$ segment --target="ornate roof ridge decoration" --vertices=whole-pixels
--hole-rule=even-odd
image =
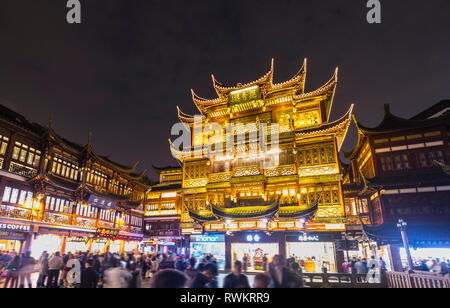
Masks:
[[[267,218],[274,217],[278,212],[280,208],[279,201],[281,196],[274,202],[267,205],[257,206],[236,207],[232,208],[225,208],[219,207],[211,203],[212,213],[217,217],[224,219],[236,219],[234,220],[246,219]]]
[[[274,65],[274,60],[272,57],[270,68],[268,72],[258,79],[244,84],[239,84],[236,86],[227,86],[220,82],[212,74],[213,85],[219,97],[219,98],[223,99],[227,98],[230,92],[249,87],[257,85],[268,85],[268,89],[270,89],[272,85],[273,81]]]
[[[291,79],[281,83],[273,84],[271,88],[273,90],[277,90],[285,88],[294,86],[298,87],[297,91],[300,91],[300,93],[304,93],[305,82],[307,71],[307,58],[305,58],[302,66],[300,69]]]
[[[304,93],[305,82],[307,70],[307,59],[305,58],[302,66],[298,72],[290,79],[284,82],[273,84],[274,68],[274,59],[272,59],[270,68],[268,72],[257,80],[243,84],[239,84],[235,86],[227,86],[216,79],[214,75],[211,75],[213,83],[213,86],[218,96],[217,98],[211,99],[206,99],[199,96],[192,89],[191,92],[193,101],[196,106],[203,115],[206,113],[206,109],[212,107],[223,105],[227,105],[229,93],[235,91],[254,86],[260,86],[262,91],[263,96],[270,92],[275,92],[284,88],[288,89],[295,88],[294,94],[299,93]]]
[[[354,104],[352,104],[346,114],[340,118],[335,121],[323,124],[313,127],[298,129],[295,132],[296,137],[307,137],[319,134],[325,134],[338,133],[340,132],[344,135],[339,145],[338,149],[339,151],[347,133],[351,121],[352,113],[353,115]]]
[[[187,151],[182,151],[178,149],[175,148],[171,140],[169,138],[168,142],[169,140],[170,149],[173,156],[177,159],[181,161],[186,158],[196,157],[200,158],[203,157],[203,148],[196,149]]]
[[[423,128],[428,126],[432,126],[442,124],[450,124],[450,115],[448,114],[435,118],[420,120],[407,119],[396,116],[391,113],[389,104],[386,104],[383,106],[384,110],[384,116],[380,124],[375,127],[371,128],[362,125],[354,118],[355,123],[358,129],[358,132],[365,135],[372,135],[383,134],[388,132],[392,132],[412,129]]]
[[[298,206],[280,207],[280,209],[278,213],[278,217],[281,218],[293,218],[298,219],[302,218],[306,220],[307,221],[313,219],[316,214],[319,207],[319,201],[318,199],[314,201],[311,206],[306,209],[302,209],[302,207]]]
[[[123,195],[117,195],[107,191],[101,191],[97,190],[92,185],[91,189],[91,185],[86,183],[87,184],[81,185],[80,185],[79,189],[82,189],[91,194],[97,195],[106,199],[112,201],[118,202],[129,201],[132,195],[133,194]]]
[[[220,220],[210,211],[201,212],[190,208],[185,205],[185,207],[188,211],[190,217],[195,221],[201,224],[205,223],[206,222],[212,222]]]
[[[328,122],[331,113],[330,113],[334,99],[335,92],[338,81],[338,76],[339,68],[337,67],[332,77],[323,85],[319,88],[313,91],[300,94],[300,95],[295,96],[296,101],[297,100],[305,100],[311,98],[312,98],[323,95],[327,95],[327,99],[328,101],[326,107],[326,117]]]

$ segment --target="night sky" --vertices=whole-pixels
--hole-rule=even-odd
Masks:
[[[304,58],[308,57],[307,91],[315,90],[331,77],[335,68],[339,67],[339,82],[332,110],[332,120],[342,116],[352,103],[356,104],[355,115],[365,126],[375,126],[382,120],[382,104],[389,103],[394,114],[408,118],[443,99],[450,98],[450,0],[410,1],[382,0],[382,25],[371,25],[366,22],[366,0],[300,0],[242,1],[108,0],[82,0],[82,25],[66,24],[66,0],[1,0],[0,5],[0,103],[41,124],[47,124],[50,112],[54,113],[54,127],[57,133],[77,143],[86,144],[90,130],[95,151],[125,165],[140,161],[138,171],[149,169],[148,175],[155,177],[150,165],[174,165],[167,142],[171,127],[177,120],[176,105],[188,114],[197,113],[190,94],[191,87],[202,97],[216,98],[211,81],[212,72],[223,83],[233,85],[258,79],[268,70],[271,58],[275,58],[275,82],[285,81],[298,71]],[[353,126],[342,150],[350,150],[356,142],[356,133]]]

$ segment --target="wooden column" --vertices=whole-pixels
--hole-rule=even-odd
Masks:
[[[225,269],[226,271],[230,271],[232,267],[232,255],[231,244],[231,240],[230,236],[226,235],[225,236]]]
[[[67,237],[63,236],[62,239],[60,250],[61,255],[62,254],[65,254],[67,239]]]
[[[401,261],[400,252],[400,247],[397,245],[389,245],[389,255],[391,263],[392,269],[394,271],[400,272],[404,269],[403,268]]]
[[[338,273],[344,273],[343,264],[345,259],[344,252],[345,251],[336,251],[335,249],[335,255],[336,269]]]

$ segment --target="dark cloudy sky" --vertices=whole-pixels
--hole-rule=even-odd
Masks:
[[[34,121],[45,124],[50,112],[54,112],[54,126],[58,133],[78,143],[86,143],[89,130],[93,130],[93,141],[96,151],[124,164],[141,161],[140,169],[151,169],[151,164],[160,165],[173,164],[167,142],[172,124],[177,121],[176,105],[189,114],[196,111],[190,96],[191,87],[202,97],[215,97],[211,82],[211,72],[223,83],[247,82],[258,78],[267,70],[271,57],[275,58],[275,81],[284,81],[298,71],[304,57],[308,57],[307,91],[315,90],[330,78],[336,66],[340,68],[340,79],[333,107],[332,118],[340,117],[352,102],[356,104],[356,116],[365,125],[374,126],[382,119],[382,104],[391,103],[394,114],[408,117],[441,100],[450,97],[450,0],[411,1],[382,0],[382,25],[369,25],[366,21],[366,0],[273,0],[269,1],[231,0],[186,1],[176,0],[82,0],[82,25],[66,24],[66,0],[0,0],[0,102]],[[351,149],[356,139],[352,128],[343,150]]]

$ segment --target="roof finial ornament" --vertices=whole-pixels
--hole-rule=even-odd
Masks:
[[[93,131],[89,131],[88,136],[88,146],[91,146],[92,132]]]
[[[49,122],[48,126],[49,130],[52,130],[53,128],[53,113],[50,113],[49,116]]]

